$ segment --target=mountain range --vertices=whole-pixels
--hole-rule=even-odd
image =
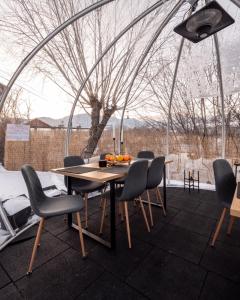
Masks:
[[[77,114],[73,116],[72,125],[72,127],[90,128],[91,124],[91,119],[90,115],[86,114]],[[67,127],[68,125],[68,121],[69,117],[67,115],[66,117],[55,119],[47,117],[43,117],[37,118],[40,120],[48,124],[53,127],[60,127],[58,126]],[[144,121],[141,121],[134,118],[124,118],[124,127],[129,128],[137,128],[146,125]],[[107,125],[111,127],[114,123],[116,127],[117,127],[121,126],[120,125],[121,120],[114,116],[112,117],[111,117]]]

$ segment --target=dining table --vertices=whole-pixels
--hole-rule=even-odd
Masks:
[[[134,159],[129,162],[122,162],[115,165],[111,165],[106,167],[100,167],[98,162],[94,162],[75,166],[51,169],[51,173],[52,172],[66,176],[67,180],[67,191],[68,195],[72,195],[72,187],[71,182],[73,177],[74,178],[85,180],[94,181],[102,183],[109,183],[110,187],[110,238],[111,239],[107,240],[85,228],[82,229],[84,235],[111,249],[116,249],[116,236],[115,203],[115,181],[122,178],[127,175],[131,164],[135,161],[140,159]],[[166,180],[166,165],[172,162],[172,160],[165,160],[163,172],[163,203],[165,210],[167,209]],[[73,222],[72,214],[68,214],[68,225],[73,228],[78,229],[78,225]],[[155,206],[160,206],[160,204],[153,202],[150,203]],[[152,160],[148,159],[150,165],[151,161]]]

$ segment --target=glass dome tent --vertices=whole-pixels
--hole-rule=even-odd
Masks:
[[[172,6],[169,12],[163,19],[154,33],[146,44],[140,56],[130,82],[122,112],[121,123],[121,129],[123,126],[123,120],[134,83],[141,70],[146,58],[166,28],[171,25],[173,28],[179,21],[180,17],[177,18],[176,24],[172,25],[172,21],[178,14],[180,10],[184,10],[183,16],[198,2],[200,7],[204,6],[206,1],[184,0],[177,1],[165,0],[160,0],[155,3],[130,22],[112,41],[103,51],[94,64],[88,73],[85,80],[80,87],[76,98],[73,104],[68,123],[68,127],[66,141],[65,154],[68,153],[69,138],[71,133],[71,128],[72,120],[76,106],[85,85],[88,79],[106,54],[123,36],[141,20],[156,9],[170,3]],[[221,136],[222,143],[221,150],[221,156],[225,158],[225,142],[226,138],[225,117],[225,107],[224,94],[226,90],[232,92],[239,91],[239,73],[240,68],[237,60],[231,57],[233,61],[223,66],[222,50],[227,48],[227,44],[231,39],[235,41],[235,45],[237,45],[237,34],[238,30],[235,29],[235,34],[227,36],[224,31],[219,34],[220,38],[215,34],[213,39],[217,65],[217,76],[211,86],[206,84],[205,86],[196,80],[189,89],[196,97],[201,97],[197,91],[201,90],[199,93],[205,96],[216,95],[220,95],[221,111],[221,125],[222,129]],[[180,39],[179,47],[177,38],[174,45],[175,49],[171,55],[176,55],[176,60],[169,97],[167,120],[167,141],[166,154],[170,154],[169,141],[171,122],[172,107],[175,96],[175,90],[178,79],[181,81],[185,73],[188,78],[193,78],[192,74],[199,72],[197,79],[201,78],[201,71],[200,69],[203,64],[208,63],[209,58],[201,62],[202,57],[200,55],[203,48],[209,49],[209,42],[203,42],[202,46],[196,47],[194,50],[188,45],[186,50],[184,46],[184,39]],[[10,80],[1,98],[0,107],[1,112],[5,101],[12,87],[19,76],[28,64],[42,48],[54,38],[60,32],[80,18],[101,7],[107,5],[115,0],[105,0],[96,2],[70,18],[58,27],[38,44],[21,63]],[[239,16],[235,9],[240,6],[239,0],[233,0],[226,5],[226,1],[217,1],[232,15],[236,22],[235,28],[239,28]],[[234,89],[231,85],[231,73],[233,66],[235,69],[235,84]],[[197,58],[194,58],[194,54],[188,57],[184,51],[191,51],[196,51]],[[190,68],[198,58],[198,67],[194,64],[197,71]],[[190,62],[181,66],[181,61],[186,61]],[[180,76],[179,74],[179,68],[183,68]],[[222,77],[224,72],[225,78]],[[121,136],[119,140],[123,140]],[[122,129],[119,133],[122,134]],[[224,42],[222,46],[221,41]]]

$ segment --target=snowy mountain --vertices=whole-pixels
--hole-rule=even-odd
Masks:
[[[82,128],[90,128],[91,124],[91,119],[89,115],[87,114],[78,114],[73,116],[72,127],[76,127],[80,126]],[[46,117],[37,118],[53,127],[57,127],[62,126],[67,127],[68,123],[68,116],[59,119],[55,119]],[[131,128],[141,127],[145,125],[145,122],[143,121],[138,120],[134,118],[125,118],[124,121],[124,127]],[[111,117],[107,125],[112,126],[110,125],[115,124],[116,127],[120,126],[120,119],[119,119],[115,117]]]

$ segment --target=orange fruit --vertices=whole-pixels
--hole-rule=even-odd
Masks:
[[[116,156],[117,161],[122,161],[123,159],[123,155],[120,155],[120,154]]]
[[[108,154],[106,155],[105,156],[105,160],[109,161],[110,159],[110,155]]]

